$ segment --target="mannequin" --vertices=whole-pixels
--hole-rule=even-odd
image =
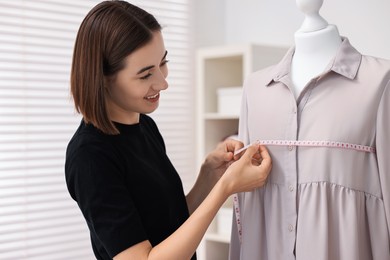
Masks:
[[[329,63],[335,56],[340,46],[342,41],[337,28],[335,25],[329,25],[319,14],[319,10],[323,3],[323,0],[296,0],[297,5],[305,15],[305,18],[303,23],[299,30],[294,34],[296,47],[291,66],[291,76],[295,97],[297,98],[305,86],[311,79],[320,75],[326,68]]]
[[[305,15],[304,23],[295,34],[295,45],[290,48],[280,62],[250,74],[244,82],[238,133],[240,139],[245,144],[256,142],[266,143],[272,159],[272,169],[264,187],[248,192],[237,194],[234,201],[233,227],[230,244],[230,260],[342,260],[346,259],[373,260],[390,259],[390,162],[389,158],[390,150],[390,61],[376,57],[361,54],[349,41],[347,37],[340,37],[336,26],[329,24],[318,14],[324,0],[295,0]],[[344,149],[348,147],[358,148],[363,146],[369,148],[370,152]]]

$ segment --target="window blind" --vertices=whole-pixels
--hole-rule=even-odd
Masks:
[[[15,0],[11,1],[0,1],[0,259],[94,259],[86,224],[76,204],[70,197],[67,191],[64,176],[64,157],[67,144],[79,124],[81,117],[74,112],[73,103],[69,94],[69,76],[74,42],[79,25],[88,11],[100,1],[94,0],[77,1],[43,0]],[[191,22],[189,0],[165,0],[153,1],[143,0],[131,2],[144,8],[156,16],[164,27],[165,43],[169,53],[169,78],[170,88],[162,94],[160,108],[151,115],[157,122],[166,142],[168,154],[182,178],[185,190],[193,183],[194,175],[194,139],[193,94],[191,30]]]

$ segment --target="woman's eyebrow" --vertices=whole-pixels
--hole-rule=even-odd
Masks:
[[[143,73],[143,72],[148,70],[156,66],[152,65],[151,65],[146,67],[145,67],[141,69],[137,72],[137,75]],[[165,53],[162,59],[160,60],[164,60],[166,57],[168,53],[166,50]]]
[[[148,66],[141,69],[137,72],[137,75],[143,73],[143,72],[148,70],[156,66],[152,65],[150,66]]]

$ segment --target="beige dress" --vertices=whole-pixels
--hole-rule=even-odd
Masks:
[[[259,140],[330,141],[369,146],[376,149],[376,153],[347,149],[317,146],[312,147],[300,146],[268,146],[273,162],[273,168],[266,185],[252,192],[238,194],[239,199],[240,219],[242,226],[242,243],[240,243],[236,225],[236,219],[234,219],[230,251],[230,260],[342,260],[390,260],[390,71],[390,61],[363,55],[351,46],[348,39],[344,38],[337,55],[323,74],[309,82],[299,97],[295,100],[289,75],[294,47],[290,50],[279,64],[254,73],[246,79],[240,120],[239,135],[242,141],[247,144]]]

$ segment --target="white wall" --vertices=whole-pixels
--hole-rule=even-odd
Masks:
[[[222,43],[226,44],[243,43],[247,42],[285,46],[291,46],[294,42],[294,33],[300,26],[304,17],[296,5],[295,0],[226,0],[221,4],[220,0],[216,12],[225,12],[225,15],[210,16],[206,13],[198,13],[196,22],[197,28],[197,46],[212,45]],[[390,59],[390,0],[325,0],[320,13],[329,23],[337,25],[341,35],[348,37],[350,41],[361,53]],[[214,1],[206,0],[196,0],[197,4],[205,6]],[[220,27],[223,23],[225,27],[216,33],[215,27]],[[208,40],[208,35],[213,35],[213,40]]]
[[[225,17],[226,13],[226,0],[196,0],[192,3],[195,10],[194,20],[195,19],[194,25],[195,29],[195,47],[200,48],[198,47],[217,45],[222,45],[225,43],[226,31]]]
[[[234,0],[226,0],[226,15],[225,24],[226,26],[225,43],[237,43],[254,42],[275,45],[290,46],[293,42],[293,35],[303,20],[303,15],[296,6],[294,0],[242,0],[238,1]]]

